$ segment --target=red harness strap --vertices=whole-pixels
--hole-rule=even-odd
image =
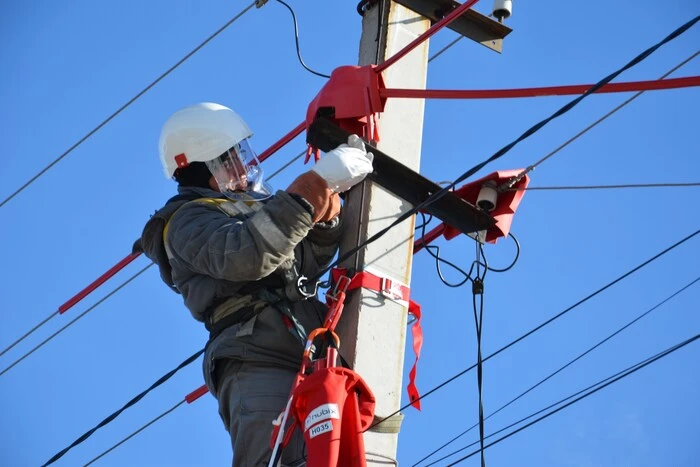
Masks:
[[[419,359],[423,341],[423,335],[420,322],[421,316],[421,306],[410,299],[410,288],[403,284],[390,278],[379,276],[365,270],[357,273],[351,278],[349,284],[338,284],[343,290],[348,291],[362,287],[379,293],[387,298],[407,306],[409,311],[415,319],[412,325],[413,346],[415,361],[409,373],[409,382],[407,390],[412,407],[421,410],[420,397],[415,381],[417,373],[417,364]],[[336,268],[331,271],[333,282],[337,283],[347,279],[347,269]]]

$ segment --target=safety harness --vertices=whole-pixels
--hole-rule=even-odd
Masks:
[[[268,467],[276,466],[283,450],[297,427],[303,432],[307,453],[306,461],[309,467],[339,466],[344,467],[366,467],[363,433],[379,421],[374,413],[375,398],[367,383],[356,373],[350,369],[337,366],[339,339],[334,331],[342,313],[347,292],[360,287],[377,291],[385,297],[407,305],[414,317],[413,331],[416,360],[410,373],[409,394],[413,407],[420,408],[418,392],[415,385],[416,367],[422,343],[422,332],[420,326],[420,306],[410,300],[410,289],[404,284],[368,271],[363,271],[349,277],[345,269],[333,269],[332,274],[334,286],[326,295],[328,310],[322,327],[312,331],[307,338],[301,366],[291,390],[286,408],[273,423],[271,442],[272,455]],[[390,426],[388,430],[381,429],[376,431],[398,433],[401,417],[392,417],[383,427]],[[325,355],[320,351],[325,349]]]
[[[282,274],[271,274],[259,280],[243,285],[234,296],[221,297],[208,306],[203,313],[205,327],[210,332],[210,342],[228,327],[247,321],[261,311],[266,306],[271,305],[279,311],[289,331],[303,343],[306,339],[306,332],[294,315],[291,308],[291,303],[315,295],[315,290],[307,293],[303,277],[299,273],[295,265],[290,266],[284,270]],[[190,197],[178,195],[165,204],[177,203],[176,207],[167,211],[162,235],[163,251],[166,261],[158,263],[163,277],[163,268],[167,269],[165,274],[170,281],[168,285],[174,288],[169,266],[169,259],[173,257],[167,239],[171,219],[180,209],[192,203],[213,206],[231,218],[243,219],[257,212],[264,205],[259,201],[233,200],[217,198]]]

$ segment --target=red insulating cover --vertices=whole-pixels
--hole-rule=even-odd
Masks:
[[[375,397],[363,379],[351,370],[338,367],[332,367],[318,370],[307,376],[294,391],[294,400],[291,411],[304,434],[307,450],[307,467],[366,467],[366,462],[363,438],[363,433],[371,424],[374,417]]]
[[[517,209],[525,193],[525,189],[529,183],[529,177],[525,176],[512,187],[516,190],[500,192],[499,191],[495,209],[489,213],[496,221],[495,225],[488,229],[486,236],[486,241],[490,243],[495,243],[498,238],[507,236],[511,227],[513,215]],[[454,193],[475,206],[481,189],[485,182],[490,181],[495,182],[498,187],[522,173],[524,169],[516,170],[498,171],[463,186]],[[462,233],[452,226],[447,225],[443,234],[448,241]]]
[[[376,65],[369,65],[365,66],[344,66],[334,69],[330,78],[307,108],[306,123],[307,132],[321,108],[334,108],[334,123],[346,131],[356,134],[368,140],[380,141],[377,121],[380,113],[384,111],[386,99],[380,96],[380,89],[384,89],[385,85],[381,74],[375,70]]]

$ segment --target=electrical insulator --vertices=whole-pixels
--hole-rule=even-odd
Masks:
[[[493,16],[500,22],[510,17],[512,13],[512,0],[495,0],[492,12]]]

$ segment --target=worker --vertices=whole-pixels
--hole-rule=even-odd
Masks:
[[[210,331],[202,366],[206,385],[219,402],[219,413],[230,436],[233,450],[233,466],[266,466],[271,454],[270,443],[272,423],[285,408],[293,381],[299,369],[306,333],[321,326],[327,308],[315,296],[315,284],[305,284],[305,278],[312,277],[329,264],[337,252],[341,231],[341,201],[338,195],[364,179],[372,170],[372,155],[357,136],[323,156],[313,168],[297,177],[286,190],[273,191],[264,179],[262,169],[249,141],[252,133],[242,118],[229,108],[213,103],[202,103],[176,111],[165,123],[160,138],[160,157],[167,177],[178,181],[178,194],[153,215],[144,228],[139,247],[158,265],[163,281],[181,295],[193,317]],[[297,431],[282,456],[282,465],[301,465],[304,458],[303,436]]]

